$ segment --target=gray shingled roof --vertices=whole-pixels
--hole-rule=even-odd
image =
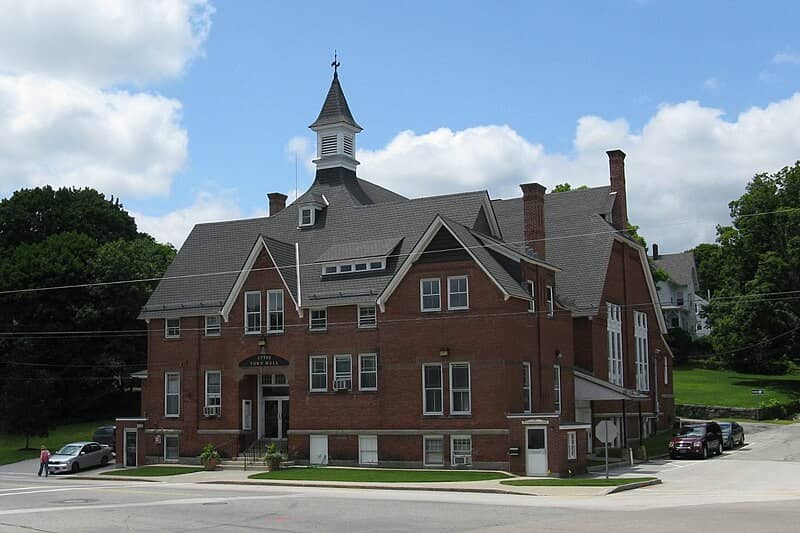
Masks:
[[[693,252],[681,252],[683,253],[666,254],[660,255],[658,259],[654,261],[656,266],[664,270],[669,276],[671,280],[677,284],[687,286],[692,291],[696,291],[696,286],[693,275],[695,271],[695,261],[693,256]]]
[[[610,212],[614,200],[610,196],[610,187],[606,186],[545,195],[545,232],[546,236],[545,259],[563,269],[556,273],[557,297],[574,309],[577,316],[598,314],[608,263],[615,233],[614,228],[601,216]],[[523,198],[508,200],[494,200],[493,204],[505,242],[512,243],[520,249],[524,248]]]
[[[392,237],[387,239],[365,240],[348,243],[336,244],[331,246],[317,258],[317,262],[329,262],[350,259],[360,259],[372,257],[383,257],[388,255],[397,245],[402,237]]]
[[[350,110],[340,84],[338,77],[338,73],[335,73],[325,101],[318,117],[309,127],[311,128],[344,122],[360,130],[362,129],[356,122]]]

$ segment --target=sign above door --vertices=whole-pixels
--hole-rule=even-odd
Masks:
[[[245,359],[239,363],[240,368],[254,368],[265,367],[284,366],[288,366],[289,362],[285,359],[277,355],[264,353],[260,353]]]

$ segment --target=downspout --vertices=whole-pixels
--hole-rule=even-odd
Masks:
[[[295,242],[296,254],[296,266],[297,288],[297,308],[298,314],[302,317],[301,308],[302,310],[301,289],[300,266],[299,243]]]

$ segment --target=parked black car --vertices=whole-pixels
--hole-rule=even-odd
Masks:
[[[723,434],[723,444],[725,449],[731,449],[739,445],[743,445],[745,440],[744,431],[741,425],[735,422],[718,422]]]
[[[101,426],[95,429],[91,440],[111,447],[112,450],[115,450],[116,430],[116,425],[109,425],[107,426]]]
[[[723,435],[720,426],[715,422],[706,422],[683,427],[679,431],[677,435],[673,437],[668,446],[669,447],[670,457],[674,459],[679,457],[696,456],[706,458],[715,453],[720,455],[723,450]]]

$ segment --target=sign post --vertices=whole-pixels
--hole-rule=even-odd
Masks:
[[[617,426],[609,420],[601,420],[595,427],[595,436],[604,443],[605,455],[605,476],[607,480],[609,477],[608,454],[608,444],[614,440],[618,434]]]

